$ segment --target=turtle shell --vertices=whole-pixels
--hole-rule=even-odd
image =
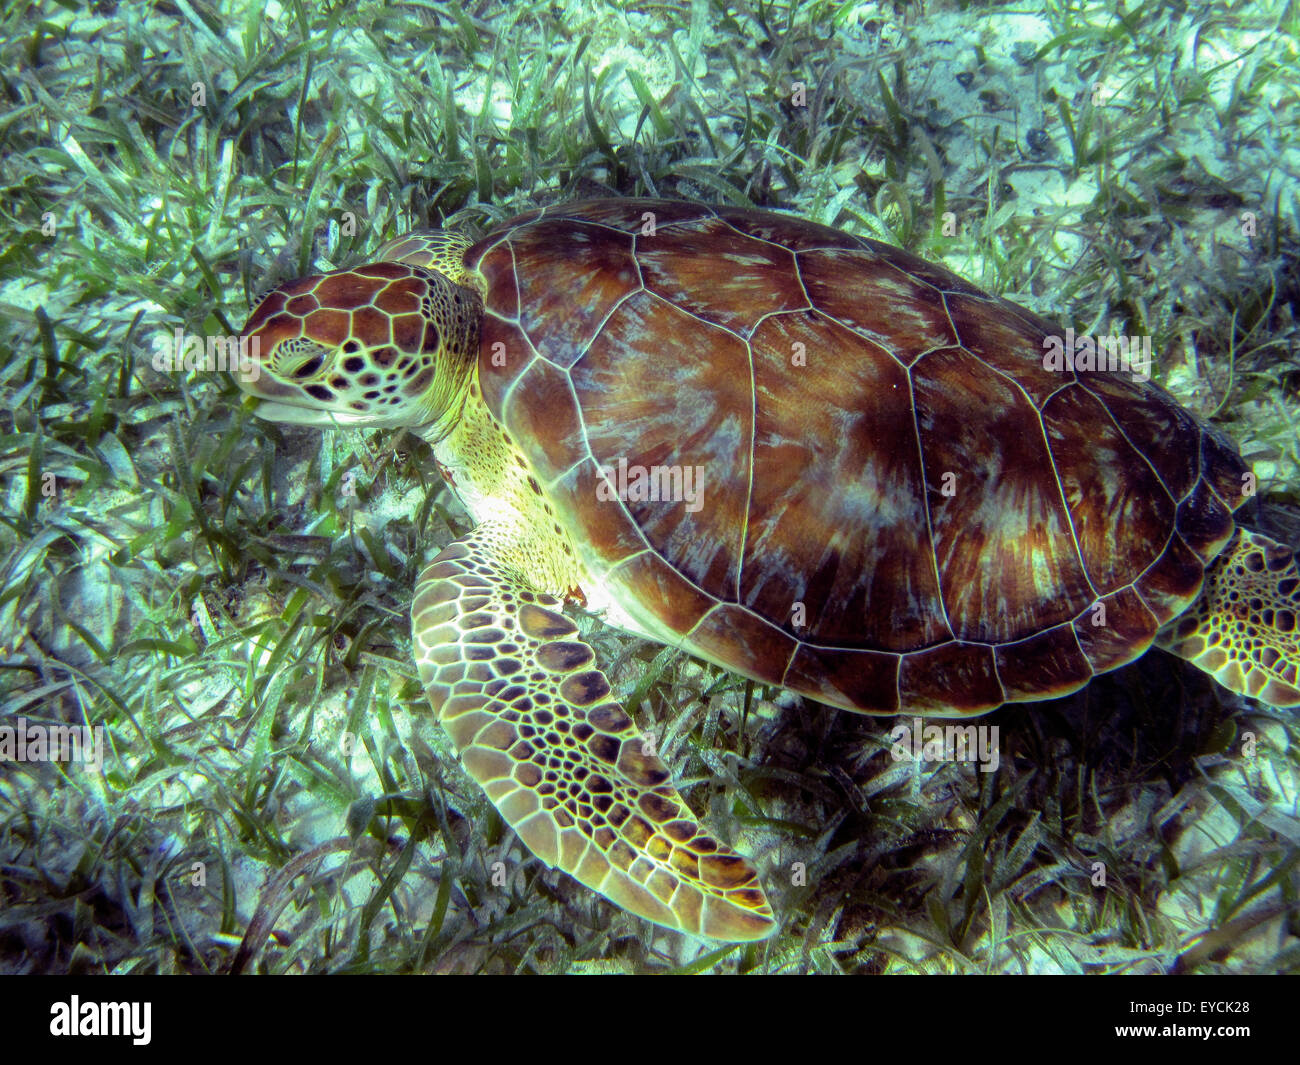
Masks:
[[[1162,627],[1198,595],[1205,566],[1230,539],[1247,480],[1245,463],[1220,433],[1199,423],[1160,388],[1125,372],[1074,372],[1047,368],[1045,341],[1062,333],[1048,322],[900,249],[776,213],[656,200],[600,200],[566,204],[522,215],[485,236],[465,256],[487,283],[479,379],[485,401],[524,452],[595,579],[635,617],[689,650],[728,668],[838,706],[874,713],[981,713],[1002,703],[1061,695],[1142,654]],[[694,474],[696,498],[642,499],[650,480],[637,471],[670,471],[665,486]]]

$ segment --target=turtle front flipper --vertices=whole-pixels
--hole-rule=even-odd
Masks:
[[[776,929],[772,910],[747,860],[704,832],[670,782],[667,767],[646,748],[629,715],[612,699],[605,675],[593,667],[594,654],[561,611],[560,599],[531,590],[497,555],[504,531],[488,522],[441,552],[420,576],[412,607],[415,658],[432,706],[457,747],[465,767],[532,852],[629,911],[666,927],[729,942],[763,938]]]
[[[1196,664],[1229,689],[1279,708],[1300,705],[1300,573],[1291,549],[1266,537],[1239,527],[1234,538],[1207,569],[1201,598],[1157,636],[1157,644]]]

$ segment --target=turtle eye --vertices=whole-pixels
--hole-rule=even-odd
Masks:
[[[317,374],[323,365],[328,352],[325,347],[305,337],[296,337],[281,342],[273,352],[270,363],[270,368],[272,372],[283,379],[305,380]]]

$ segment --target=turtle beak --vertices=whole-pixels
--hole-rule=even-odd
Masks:
[[[297,404],[280,402],[246,395],[242,404],[245,410],[262,420],[323,428],[370,428],[380,424],[373,417]]]

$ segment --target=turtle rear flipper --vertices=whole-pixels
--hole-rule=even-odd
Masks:
[[[667,927],[722,941],[762,939],[776,929],[772,912],[754,871],[741,856],[703,831],[672,785],[665,764],[646,747],[632,720],[612,698],[605,675],[593,667],[594,654],[560,610],[560,599],[533,591],[499,558],[495,546],[509,539],[503,530],[487,522],[440,553],[420,576],[412,606],[415,658],[433,708],[458,749],[465,767],[532,853],[639,916]]]
[[[1300,705],[1300,571],[1290,548],[1239,526],[1234,538],[1207,569],[1201,598],[1157,636],[1157,644],[1194,663],[1230,690],[1280,708]]]

